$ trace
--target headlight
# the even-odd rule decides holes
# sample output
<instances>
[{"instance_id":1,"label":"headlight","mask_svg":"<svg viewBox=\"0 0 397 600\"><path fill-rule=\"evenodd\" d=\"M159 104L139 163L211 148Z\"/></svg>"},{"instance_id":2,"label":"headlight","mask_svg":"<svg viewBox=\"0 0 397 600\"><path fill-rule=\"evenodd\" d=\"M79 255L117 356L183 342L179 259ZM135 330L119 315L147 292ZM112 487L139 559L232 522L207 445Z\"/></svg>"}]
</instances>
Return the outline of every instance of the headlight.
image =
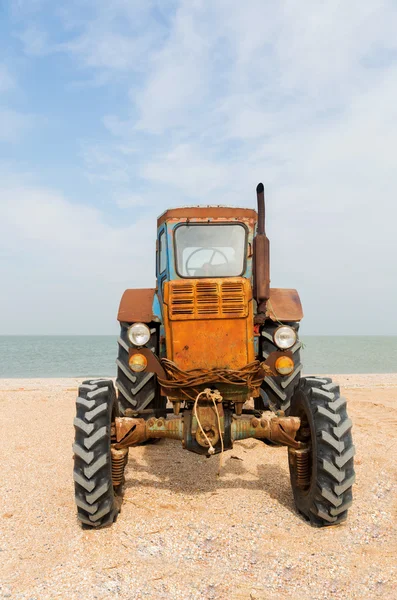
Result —
<instances>
[{"instance_id":1,"label":"headlight","mask_svg":"<svg viewBox=\"0 0 397 600\"><path fill-rule=\"evenodd\" d=\"M288 349L292 347L295 343L297 339L296 333L294 329L288 326L280 326L274 333L273 338L276 345L281 349Z\"/></svg>"},{"instance_id":2,"label":"headlight","mask_svg":"<svg viewBox=\"0 0 397 600\"><path fill-rule=\"evenodd\" d=\"M135 372L139 372L144 371L147 366L147 360L145 356L137 353L132 355L129 359L129 365L131 369Z\"/></svg>"},{"instance_id":3,"label":"headlight","mask_svg":"<svg viewBox=\"0 0 397 600\"><path fill-rule=\"evenodd\" d=\"M275 361L275 365L274 365L277 372L282 375L286 375L291 374L294 368L294 363L292 359L290 357L286 356L281 356Z\"/></svg>"},{"instance_id":4,"label":"headlight","mask_svg":"<svg viewBox=\"0 0 397 600\"><path fill-rule=\"evenodd\" d=\"M128 328L128 337L130 341L133 345L139 346L143 346L149 341L150 337L150 331L147 325L140 323L135 323Z\"/></svg>"}]
</instances>

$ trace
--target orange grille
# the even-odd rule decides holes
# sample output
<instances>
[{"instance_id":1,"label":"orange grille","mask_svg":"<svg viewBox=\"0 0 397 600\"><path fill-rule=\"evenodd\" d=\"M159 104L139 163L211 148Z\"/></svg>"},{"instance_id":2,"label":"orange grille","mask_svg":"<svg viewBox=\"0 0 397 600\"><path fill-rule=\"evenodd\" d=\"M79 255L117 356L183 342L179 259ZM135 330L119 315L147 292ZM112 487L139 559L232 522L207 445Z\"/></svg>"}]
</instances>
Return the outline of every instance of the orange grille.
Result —
<instances>
[{"instance_id":1,"label":"orange grille","mask_svg":"<svg viewBox=\"0 0 397 600\"><path fill-rule=\"evenodd\" d=\"M187 282L174 281L169 283L169 315L171 320L186 319L221 318L233 318L248 317L248 301L250 297L250 286L248 281L241 279L227 281L211 280L198 280Z\"/></svg>"},{"instance_id":2,"label":"orange grille","mask_svg":"<svg viewBox=\"0 0 397 600\"><path fill-rule=\"evenodd\" d=\"M194 285L189 283L185 283L178 286L172 286L171 294L170 299L170 311L172 316L187 315L194 315Z\"/></svg>"}]
</instances>

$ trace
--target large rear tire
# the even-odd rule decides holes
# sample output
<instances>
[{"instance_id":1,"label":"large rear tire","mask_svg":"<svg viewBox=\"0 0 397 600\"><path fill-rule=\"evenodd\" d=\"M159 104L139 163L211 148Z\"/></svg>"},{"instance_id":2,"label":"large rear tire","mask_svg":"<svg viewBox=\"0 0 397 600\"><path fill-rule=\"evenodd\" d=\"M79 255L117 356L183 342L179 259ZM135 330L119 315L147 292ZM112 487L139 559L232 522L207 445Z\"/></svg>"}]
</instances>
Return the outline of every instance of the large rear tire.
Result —
<instances>
[{"instance_id":1,"label":"large rear tire","mask_svg":"<svg viewBox=\"0 0 397 600\"><path fill-rule=\"evenodd\" d=\"M113 523L120 509L120 500L113 487L112 480L111 445L111 423L118 414L118 410L115 389L112 380L95 379L84 381L79 388L76 404L76 416L74 420L75 432L75 441L73 445L74 457L74 466L75 498L78 519L87 527L96 528L104 527Z\"/></svg>"},{"instance_id":2,"label":"large rear tire","mask_svg":"<svg viewBox=\"0 0 397 600\"><path fill-rule=\"evenodd\" d=\"M340 396L339 386L327 378L306 377L301 380L291 399L290 415L301 417L301 426L297 433L296 439L307 443L309 447L308 460L303 470L297 466L296 455L293 450L289 449L289 460L291 483L297 510L313 525L319 527L339 524L346 519L348 510L352 503L352 486L355 480L354 459L355 449L353 445L351 431L352 423L346 412L346 399ZM306 485L302 485L302 478L299 483L299 472L307 472Z\"/></svg>"},{"instance_id":3,"label":"large rear tire","mask_svg":"<svg viewBox=\"0 0 397 600\"><path fill-rule=\"evenodd\" d=\"M118 357L116 361L117 367L117 376L116 385L119 392L118 396L120 412L123 416L139 414L145 418L149 418L153 413L157 416L165 416L166 397L160 395L160 391L156 374L147 372L135 373L129 368L128 360L130 348L134 347L129 340L127 333L130 323L121 323L121 327L120 336L118 340ZM151 337L145 347L158 354L159 343L158 336L158 329L154 326L150 326Z\"/></svg>"},{"instance_id":4,"label":"large rear tire","mask_svg":"<svg viewBox=\"0 0 397 600\"><path fill-rule=\"evenodd\" d=\"M299 322L289 322L284 324L291 327L296 331L297 337L297 341L291 349L293 355L294 365L294 370L291 375L285 376L277 376L265 377L260 391L262 395L254 399L255 410L263 410L269 407L274 410L282 410L288 413L290 405L291 398L295 389L299 382L300 374L303 367L300 357L300 350L302 345L298 336ZM267 321L261 329L260 345L261 360L266 360L271 353L279 350L273 340L273 334L280 325L271 321Z\"/></svg>"}]
</instances>

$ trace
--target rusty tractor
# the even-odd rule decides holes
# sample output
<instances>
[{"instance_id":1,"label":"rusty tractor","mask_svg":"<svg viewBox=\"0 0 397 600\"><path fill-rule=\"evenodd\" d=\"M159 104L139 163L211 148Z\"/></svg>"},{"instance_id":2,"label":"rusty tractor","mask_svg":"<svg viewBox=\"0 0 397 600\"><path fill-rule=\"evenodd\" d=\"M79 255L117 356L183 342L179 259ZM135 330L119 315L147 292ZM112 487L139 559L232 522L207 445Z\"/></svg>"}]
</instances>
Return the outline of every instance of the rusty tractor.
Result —
<instances>
[{"instance_id":1,"label":"rusty tractor","mask_svg":"<svg viewBox=\"0 0 397 600\"><path fill-rule=\"evenodd\" d=\"M168 210L158 217L156 251L157 286L152 289L127 289L122 296L118 314L121 329L118 344L116 392L112 379L88 379L79 388L76 406L74 456L75 495L78 517L83 526L97 528L110 525L116 518L121 506L125 467L130 447L152 440L170 438L180 440L183 448L207 456L229 450L236 441L251 438L262 440L268 445L287 446L291 484L297 511L314 526L336 525L345 520L351 503L354 474L351 422L346 413L346 400L340 396L339 386L326 377L303 377L298 330L303 314L298 293L293 289L270 288L269 263L269 241L265 232L264 186L260 183L257 187L258 210L217 206L185 207Z\"/></svg>"}]
</instances>

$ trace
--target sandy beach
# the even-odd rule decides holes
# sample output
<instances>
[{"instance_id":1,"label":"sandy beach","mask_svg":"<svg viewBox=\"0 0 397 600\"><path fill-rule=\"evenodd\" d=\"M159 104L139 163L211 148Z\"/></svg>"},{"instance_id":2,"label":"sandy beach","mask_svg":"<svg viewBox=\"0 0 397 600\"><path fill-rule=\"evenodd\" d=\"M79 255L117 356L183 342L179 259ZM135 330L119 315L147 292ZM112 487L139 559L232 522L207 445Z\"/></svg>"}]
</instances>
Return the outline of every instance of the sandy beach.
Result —
<instances>
[{"instance_id":1,"label":"sandy beach","mask_svg":"<svg viewBox=\"0 0 397 600\"><path fill-rule=\"evenodd\" d=\"M226 453L221 477L217 477L218 457L207 459L182 450L180 442L167 440L130 450L124 503L117 521L111 528L98 531L83 530L76 519L73 492L72 469L73 422L78 379L0 379L1 432L0 598L39 600L54 599L195 599L255 600L264 599L397 599L397 374L333 376L348 399L348 412L353 421L357 480L354 486L354 503L346 523L336 528L316 529L306 524L295 511L289 480L286 448L269 448L260 441L248 440L238 443Z\"/></svg>"}]
</instances>

